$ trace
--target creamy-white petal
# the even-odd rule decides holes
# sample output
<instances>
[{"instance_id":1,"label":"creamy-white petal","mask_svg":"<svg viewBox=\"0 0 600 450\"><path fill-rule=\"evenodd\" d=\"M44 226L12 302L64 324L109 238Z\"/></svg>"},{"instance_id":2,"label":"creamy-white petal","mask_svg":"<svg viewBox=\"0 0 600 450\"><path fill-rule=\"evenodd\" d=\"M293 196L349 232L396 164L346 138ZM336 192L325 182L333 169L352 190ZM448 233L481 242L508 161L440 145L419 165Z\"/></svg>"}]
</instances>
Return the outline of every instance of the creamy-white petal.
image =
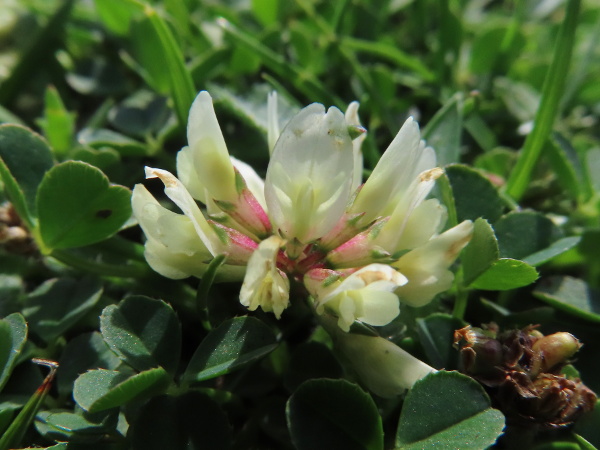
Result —
<instances>
[{"instance_id":1,"label":"creamy-white petal","mask_svg":"<svg viewBox=\"0 0 600 450\"><path fill-rule=\"evenodd\" d=\"M410 116L405 122L398 133L381 158L370 176L363 186L351 208L351 213L365 213L363 221L368 222L378 217L390 215L405 192L418 174L424 170L433 168L435 164L435 155L432 149L425 146L421 139L418 124Z\"/></svg>"},{"instance_id":2,"label":"creamy-white petal","mask_svg":"<svg viewBox=\"0 0 600 450\"><path fill-rule=\"evenodd\" d=\"M321 104L312 104L299 112L287 125L278 139L268 168L265 186L265 198L273 227L287 239L296 239L303 243L308 243L324 235L334 227L344 212L350 195L354 165L352 143L344 116L337 108L331 108L326 112Z\"/></svg>"},{"instance_id":3,"label":"creamy-white petal","mask_svg":"<svg viewBox=\"0 0 600 450\"><path fill-rule=\"evenodd\" d=\"M168 171L146 167L146 178L152 178L157 177L165 184L165 193L182 211L191 221L197 234L203 243L213 256L223 253L225 253L224 245L220 240L217 234L207 221L192 197L181 182Z\"/></svg>"},{"instance_id":4,"label":"creamy-white petal","mask_svg":"<svg viewBox=\"0 0 600 450\"><path fill-rule=\"evenodd\" d=\"M402 257L392 265L409 279L407 284L397 288L395 292L403 302L416 307L425 305L434 298L437 294L450 288L454 278L453 273L448 269L458 256L460 252L470 241L473 229L472 221L465 221L460 224L435 237L422 246L417 248L402 256Z\"/></svg>"},{"instance_id":5,"label":"creamy-white petal","mask_svg":"<svg viewBox=\"0 0 600 450\"><path fill-rule=\"evenodd\" d=\"M237 196L235 185L235 175L232 163L215 113L211 96L205 91L201 91L197 96L190 109L187 130L188 144L191 151L193 165L202 183L209 192L212 198L223 201L233 201Z\"/></svg>"}]
</instances>

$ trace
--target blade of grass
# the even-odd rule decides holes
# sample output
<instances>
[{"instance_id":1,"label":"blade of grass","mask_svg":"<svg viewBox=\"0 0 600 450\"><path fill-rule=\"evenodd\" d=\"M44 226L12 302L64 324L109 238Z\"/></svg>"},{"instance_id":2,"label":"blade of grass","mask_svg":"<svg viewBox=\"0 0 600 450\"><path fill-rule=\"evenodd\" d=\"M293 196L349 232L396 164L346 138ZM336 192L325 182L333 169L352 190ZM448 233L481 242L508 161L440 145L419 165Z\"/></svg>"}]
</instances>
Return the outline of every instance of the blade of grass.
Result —
<instances>
[{"instance_id":1,"label":"blade of grass","mask_svg":"<svg viewBox=\"0 0 600 450\"><path fill-rule=\"evenodd\" d=\"M19 448L20 443L38 411L51 387L58 365L56 362L38 359L34 359L33 362L37 364L48 366L51 370L40 386L28 401L20 412L5 432L0 439L0 450L7 450Z\"/></svg>"},{"instance_id":2,"label":"blade of grass","mask_svg":"<svg viewBox=\"0 0 600 450\"><path fill-rule=\"evenodd\" d=\"M540 105L537 111L533 130L527 137L516 164L507 182L506 191L515 200L521 199L526 190L533 169L549 136L558 111L570 63L581 0L569 0L566 9L566 14L557 39L553 59L544 83Z\"/></svg>"},{"instance_id":3,"label":"blade of grass","mask_svg":"<svg viewBox=\"0 0 600 450\"><path fill-rule=\"evenodd\" d=\"M181 126L185 127L187 120L190 107L196 95L196 92L191 75L185 64L183 53L169 27L155 9L148 5L144 5L144 12L161 44L161 48L157 49L158 54L166 63L164 69L169 75L169 82L171 94L175 107L175 111Z\"/></svg>"}]
</instances>

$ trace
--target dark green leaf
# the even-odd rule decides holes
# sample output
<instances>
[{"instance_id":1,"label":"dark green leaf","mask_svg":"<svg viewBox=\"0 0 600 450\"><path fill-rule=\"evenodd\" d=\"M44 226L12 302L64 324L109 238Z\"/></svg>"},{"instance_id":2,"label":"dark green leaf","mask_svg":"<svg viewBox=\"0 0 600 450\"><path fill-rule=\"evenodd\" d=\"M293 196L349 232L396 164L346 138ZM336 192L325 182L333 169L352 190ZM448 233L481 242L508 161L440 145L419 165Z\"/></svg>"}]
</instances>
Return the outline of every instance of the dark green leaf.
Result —
<instances>
[{"instance_id":1,"label":"dark green leaf","mask_svg":"<svg viewBox=\"0 0 600 450\"><path fill-rule=\"evenodd\" d=\"M474 223L474 229L472 238L470 242L463 252L461 258L463 265L465 285L469 285L482 274L498 259L499 253L497 241L492 228L485 219L479 218Z\"/></svg>"},{"instance_id":2,"label":"dark green leaf","mask_svg":"<svg viewBox=\"0 0 600 450\"><path fill-rule=\"evenodd\" d=\"M0 126L0 175L5 185L6 193L20 216L30 228L33 223L33 218L37 216L37 210L35 201L37 189L45 174L53 165L52 153L45 140L40 136L27 128L17 125L7 124Z\"/></svg>"},{"instance_id":3,"label":"dark green leaf","mask_svg":"<svg viewBox=\"0 0 600 450\"><path fill-rule=\"evenodd\" d=\"M488 269L473 282L470 286L475 289L492 290L508 290L529 285L535 281L538 277L538 273L533 267L522 261L506 258L502 258L493 263Z\"/></svg>"},{"instance_id":4,"label":"dark green leaf","mask_svg":"<svg viewBox=\"0 0 600 450\"><path fill-rule=\"evenodd\" d=\"M274 350L277 345L273 332L259 320L251 317L239 317L224 322L217 328L211 331L201 343L194 354L184 375L184 379L191 381L200 381L212 378L228 373L260 358Z\"/></svg>"},{"instance_id":5,"label":"dark green leaf","mask_svg":"<svg viewBox=\"0 0 600 450\"><path fill-rule=\"evenodd\" d=\"M537 286L533 293L535 297L558 309L593 322L600 322L600 294L589 287L585 281L575 278L567 276L554 276L542 280Z\"/></svg>"},{"instance_id":6,"label":"dark green leaf","mask_svg":"<svg viewBox=\"0 0 600 450\"><path fill-rule=\"evenodd\" d=\"M67 440L71 443L80 443L84 444L96 442L103 438L106 434L114 431L117 423L117 414L104 415L103 420L99 421L91 421L82 414L77 414L60 410L56 411L43 411L37 414L35 424L37 431L47 439L51 440L62 441Z\"/></svg>"},{"instance_id":7,"label":"dark green leaf","mask_svg":"<svg viewBox=\"0 0 600 450\"><path fill-rule=\"evenodd\" d=\"M591 444L598 448L600 445L600 427L597 426L600 422L600 400L597 400L594 409L581 417L581 419L576 422L574 429L576 433L587 440Z\"/></svg>"},{"instance_id":8,"label":"dark green leaf","mask_svg":"<svg viewBox=\"0 0 600 450\"><path fill-rule=\"evenodd\" d=\"M24 303L23 313L30 324L31 331L46 342L50 343L69 329L89 311L93 308L102 295L102 286L99 280L89 278L80 280L64 278L48 280L28 295Z\"/></svg>"},{"instance_id":9,"label":"dark green leaf","mask_svg":"<svg viewBox=\"0 0 600 450\"><path fill-rule=\"evenodd\" d=\"M522 212L512 212L499 219L494 225L494 229L498 242L500 257L507 258L522 259L527 256L549 247L554 238L558 235L559 231L550 219L539 213L532 211L524 211Z\"/></svg>"},{"instance_id":10,"label":"dark green leaf","mask_svg":"<svg viewBox=\"0 0 600 450\"><path fill-rule=\"evenodd\" d=\"M160 366L173 375L178 365L181 345L181 333L180 324L172 308L161 300L157 300L142 296L132 296L125 299L117 305L111 305L105 308L100 318L101 331L104 339L112 350L124 361L139 371L143 371Z\"/></svg>"},{"instance_id":11,"label":"dark green leaf","mask_svg":"<svg viewBox=\"0 0 600 450\"><path fill-rule=\"evenodd\" d=\"M420 317L416 320L419 339L427 357L427 361L435 368L448 370L455 369L457 365L457 359L458 353L453 347L454 335L454 331L465 326L464 322L448 314L436 313L422 319Z\"/></svg>"},{"instance_id":12,"label":"dark green leaf","mask_svg":"<svg viewBox=\"0 0 600 450\"><path fill-rule=\"evenodd\" d=\"M73 397L78 404L87 411L94 413L117 407L136 400L140 400L165 391L171 380L164 368L158 367L132 376L123 372L101 369L91 370L81 375L75 382L73 392Z\"/></svg>"},{"instance_id":13,"label":"dark green leaf","mask_svg":"<svg viewBox=\"0 0 600 450\"><path fill-rule=\"evenodd\" d=\"M447 449L467 449L480 450L493 444L502 431L504 424L504 416L498 411L491 408L490 400L481 386L471 378L456 372L436 372L417 382L407 395L403 406L396 437L397 449L422 449L426 448Z\"/></svg>"},{"instance_id":14,"label":"dark green leaf","mask_svg":"<svg viewBox=\"0 0 600 450\"><path fill-rule=\"evenodd\" d=\"M84 246L106 239L117 232L131 215L130 190L122 186L110 185L107 177L98 169L85 163L70 161L56 166L46 173L39 187L37 199L40 232L44 245L50 249L60 249Z\"/></svg>"},{"instance_id":15,"label":"dark green leaf","mask_svg":"<svg viewBox=\"0 0 600 450\"><path fill-rule=\"evenodd\" d=\"M446 168L446 174L449 180L453 192L458 222L469 219L474 220L481 217L493 223L502 216L503 203L498 193L490 181L486 178L478 171L463 165L451 165Z\"/></svg>"},{"instance_id":16,"label":"dark green leaf","mask_svg":"<svg viewBox=\"0 0 600 450\"><path fill-rule=\"evenodd\" d=\"M345 380L314 379L303 383L288 400L287 412L288 424L294 445L299 450L329 450L333 448L342 448L346 450L383 450L383 434L381 418L376 406L371 397L358 386Z\"/></svg>"},{"instance_id":17,"label":"dark green leaf","mask_svg":"<svg viewBox=\"0 0 600 450\"><path fill-rule=\"evenodd\" d=\"M0 392L10 376L18 358L20 355L27 339L27 324L22 315L18 313L14 313L0 320Z\"/></svg>"},{"instance_id":18,"label":"dark green leaf","mask_svg":"<svg viewBox=\"0 0 600 450\"><path fill-rule=\"evenodd\" d=\"M159 396L152 399L142 407L131 427L130 432L133 448L149 450L165 450L214 449L225 450L231 447L231 431L226 416L214 400L205 395L198 392L191 391L179 397Z\"/></svg>"},{"instance_id":19,"label":"dark green leaf","mask_svg":"<svg viewBox=\"0 0 600 450\"><path fill-rule=\"evenodd\" d=\"M123 156L145 156L148 151L147 146L144 144L114 131L105 129L98 129L86 128L79 133L77 139L82 145L92 147L99 150L109 149L113 149Z\"/></svg>"},{"instance_id":20,"label":"dark green leaf","mask_svg":"<svg viewBox=\"0 0 600 450\"><path fill-rule=\"evenodd\" d=\"M434 116L423 130L423 137L429 146L433 147L436 151L437 158L437 162L441 167L459 161L462 130L462 109L463 97L460 92L451 98Z\"/></svg>"},{"instance_id":21,"label":"dark green leaf","mask_svg":"<svg viewBox=\"0 0 600 450\"><path fill-rule=\"evenodd\" d=\"M102 338L101 334L97 332L93 332L80 335L69 341L62 353L59 363L59 368L57 372L57 386L60 394L66 396L71 394L73 388L73 384L77 377L88 370L101 368L110 370L115 369L121 364L121 360L112 352Z\"/></svg>"}]
</instances>

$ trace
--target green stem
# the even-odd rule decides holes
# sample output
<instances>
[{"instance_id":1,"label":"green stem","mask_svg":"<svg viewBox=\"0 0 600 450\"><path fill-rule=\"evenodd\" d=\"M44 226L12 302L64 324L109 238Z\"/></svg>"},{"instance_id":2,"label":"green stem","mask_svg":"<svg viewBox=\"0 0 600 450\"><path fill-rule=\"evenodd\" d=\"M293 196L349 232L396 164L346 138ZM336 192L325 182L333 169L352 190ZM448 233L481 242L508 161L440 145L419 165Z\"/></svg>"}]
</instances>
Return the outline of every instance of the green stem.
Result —
<instances>
[{"instance_id":1,"label":"green stem","mask_svg":"<svg viewBox=\"0 0 600 450\"><path fill-rule=\"evenodd\" d=\"M120 265L104 263L82 257L72 252L64 250L60 250L54 249L49 256L71 267L103 276L126 278L142 278L148 275L148 269L146 265L139 263L133 263L129 265Z\"/></svg>"},{"instance_id":2,"label":"green stem","mask_svg":"<svg viewBox=\"0 0 600 450\"><path fill-rule=\"evenodd\" d=\"M464 288L462 268L457 271L455 278L455 282L457 289L456 297L452 314L452 316L463 321L466 310L468 301L468 289Z\"/></svg>"},{"instance_id":3,"label":"green stem","mask_svg":"<svg viewBox=\"0 0 600 450\"><path fill-rule=\"evenodd\" d=\"M201 318L202 325L207 331L213 329L209 319L208 308L208 294L217 274L218 269L225 263L226 255L220 254L215 257L210 263L208 268L201 280L196 295L197 308Z\"/></svg>"},{"instance_id":4,"label":"green stem","mask_svg":"<svg viewBox=\"0 0 600 450\"><path fill-rule=\"evenodd\" d=\"M578 17L580 5L580 0L569 0L567 5L565 18L560 30L556 45L553 59L544 83L540 105L536 114L534 127L532 131L527 137L514 169L507 182L506 192L517 201L521 199L526 190L532 171L540 155L544 145L552 129L553 124L558 112L560 101L563 91L570 63Z\"/></svg>"}]
</instances>

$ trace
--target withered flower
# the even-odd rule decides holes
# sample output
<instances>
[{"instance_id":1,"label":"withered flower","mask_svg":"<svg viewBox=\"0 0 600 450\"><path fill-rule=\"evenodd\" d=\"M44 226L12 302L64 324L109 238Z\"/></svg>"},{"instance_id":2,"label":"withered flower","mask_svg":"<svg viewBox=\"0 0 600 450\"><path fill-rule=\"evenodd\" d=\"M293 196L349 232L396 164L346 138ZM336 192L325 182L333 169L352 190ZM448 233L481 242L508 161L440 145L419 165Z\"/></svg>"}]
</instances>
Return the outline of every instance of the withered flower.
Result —
<instances>
[{"instance_id":1,"label":"withered flower","mask_svg":"<svg viewBox=\"0 0 600 450\"><path fill-rule=\"evenodd\" d=\"M532 325L520 329L501 332L496 324L492 323L482 329L469 326L455 331L455 346L460 349L461 371L478 380L487 390L494 403L506 416L508 425L527 426L536 425L546 429L565 427L573 423L584 413L593 409L596 399L595 393L585 386L579 378L569 378L561 374L562 369L579 349L582 344L570 333L560 332L545 336Z\"/></svg>"}]
</instances>

